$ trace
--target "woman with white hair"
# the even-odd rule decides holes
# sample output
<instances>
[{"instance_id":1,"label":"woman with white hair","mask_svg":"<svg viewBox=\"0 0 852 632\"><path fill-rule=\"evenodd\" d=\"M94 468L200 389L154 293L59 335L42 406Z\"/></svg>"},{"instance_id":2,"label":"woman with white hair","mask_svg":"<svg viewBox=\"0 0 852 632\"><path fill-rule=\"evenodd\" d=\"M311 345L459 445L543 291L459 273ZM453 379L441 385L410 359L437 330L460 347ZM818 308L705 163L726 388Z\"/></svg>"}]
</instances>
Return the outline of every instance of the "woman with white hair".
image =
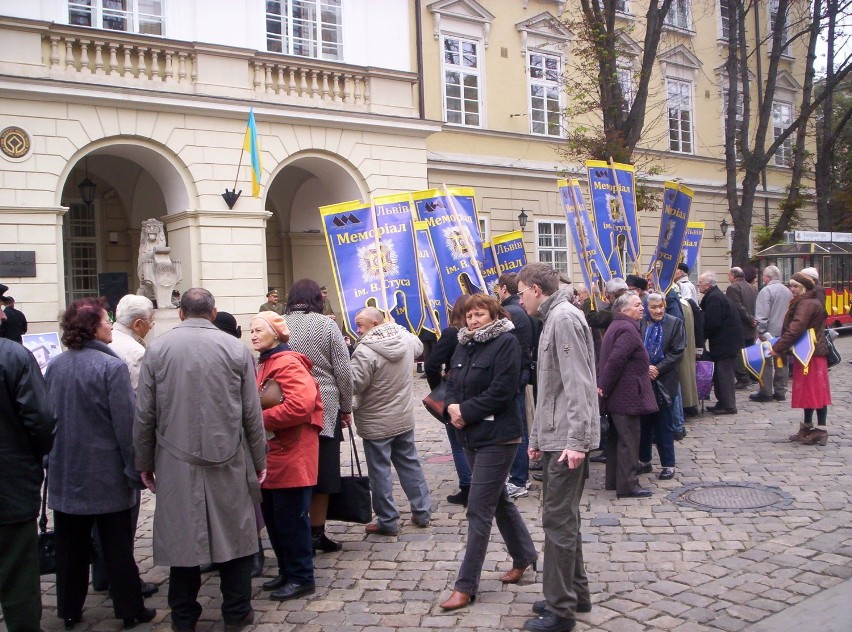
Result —
<instances>
[{"instance_id":1,"label":"woman with white hair","mask_svg":"<svg viewBox=\"0 0 852 632\"><path fill-rule=\"evenodd\" d=\"M141 295L130 294L124 296L119 302L116 308L113 330L112 341L109 346L127 365L130 373L131 385L135 391L138 384L140 369L146 348L144 340L154 326L154 309L152 301L146 297Z\"/></svg>"}]
</instances>

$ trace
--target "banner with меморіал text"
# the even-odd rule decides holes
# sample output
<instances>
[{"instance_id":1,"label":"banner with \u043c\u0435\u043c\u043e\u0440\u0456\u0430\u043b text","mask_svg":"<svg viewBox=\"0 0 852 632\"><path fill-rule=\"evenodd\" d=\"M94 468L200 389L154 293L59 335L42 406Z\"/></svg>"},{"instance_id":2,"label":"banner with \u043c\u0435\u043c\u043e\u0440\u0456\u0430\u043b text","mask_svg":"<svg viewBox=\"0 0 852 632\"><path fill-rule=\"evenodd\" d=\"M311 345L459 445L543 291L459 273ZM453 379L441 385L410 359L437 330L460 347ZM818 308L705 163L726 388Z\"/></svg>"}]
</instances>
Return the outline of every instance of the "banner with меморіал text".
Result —
<instances>
[{"instance_id":1,"label":"banner with \u043c\u0435\u043c\u043e\u0440\u0456\u0430\u043b text","mask_svg":"<svg viewBox=\"0 0 852 632\"><path fill-rule=\"evenodd\" d=\"M694 192L689 188L676 182L666 182L664 186L663 201L657 245L649 263L648 272L654 284L655 291L665 295L674 283L674 277L677 266L681 259L683 242L686 234L689 215Z\"/></svg>"},{"instance_id":2,"label":"banner with \u043c\u0435\u043c\u043e\u0440\u0456\u0430\u043b text","mask_svg":"<svg viewBox=\"0 0 852 632\"><path fill-rule=\"evenodd\" d=\"M560 199L563 205L573 244L579 260L583 278L592 296L592 300L606 300L605 289L606 282L612 278L612 272L601 252L594 227L584 200L579 182L573 178L570 182L566 180L559 180Z\"/></svg>"},{"instance_id":3,"label":"banner with \u043c\u0435\u043c\u043e\u0440\u0456\u0430\u043b text","mask_svg":"<svg viewBox=\"0 0 852 632\"><path fill-rule=\"evenodd\" d=\"M610 270L610 277L624 277L625 273L623 257L625 253L633 263L634 270L639 263L641 255L640 234L635 192L635 169L632 165L592 160L586 162L592 213L600 251Z\"/></svg>"}]
</instances>

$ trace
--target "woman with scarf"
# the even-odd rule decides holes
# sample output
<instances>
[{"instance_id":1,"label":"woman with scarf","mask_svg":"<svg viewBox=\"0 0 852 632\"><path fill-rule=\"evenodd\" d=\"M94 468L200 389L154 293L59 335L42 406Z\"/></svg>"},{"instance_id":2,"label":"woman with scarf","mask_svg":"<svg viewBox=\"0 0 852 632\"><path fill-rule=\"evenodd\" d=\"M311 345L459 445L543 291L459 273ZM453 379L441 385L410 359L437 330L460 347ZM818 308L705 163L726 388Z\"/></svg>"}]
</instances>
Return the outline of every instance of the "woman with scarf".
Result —
<instances>
[{"instance_id":1,"label":"woman with scarf","mask_svg":"<svg viewBox=\"0 0 852 632\"><path fill-rule=\"evenodd\" d=\"M257 377L263 409L263 419L268 438L267 477L262 483L262 512L279 568L277 577L263 584L264 589L271 590L270 599L281 601L297 598L315 592L312 542L309 515L312 488L317 482L319 434L323 424L323 410L317 383L310 373L311 361L304 355L291 350L288 344L289 332L286 320L275 312L265 311L258 314L251 322L251 344L260 353Z\"/></svg>"},{"instance_id":2,"label":"woman with scarf","mask_svg":"<svg viewBox=\"0 0 852 632\"><path fill-rule=\"evenodd\" d=\"M455 610L464 607L475 600L494 518L512 559L513 567L500 579L504 583L518 583L528 568L536 563L537 555L533 542L517 507L508 497L505 484L522 436L522 420L514 403L521 372L521 350L507 313L494 298L485 294L473 294L465 302L465 326L458 331L458 344L451 360L447 386L445 417L458 433L472 471L472 475L467 504L468 533L464 558L451 596L440 605L443 610Z\"/></svg>"},{"instance_id":3,"label":"woman with scarf","mask_svg":"<svg viewBox=\"0 0 852 632\"><path fill-rule=\"evenodd\" d=\"M342 548L341 544L328 538L325 533L325 525L328 509L329 495L340 491L340 443L343 439L342 429L351 422L353 391L349 352L340 330L334 320L322 314L324 303L320 287L314 280L302 279L292 285L288 295L285 317L290 331L290 345L293 350L303 354L312 361L311 372L319 386L323 410L323 425L319 440L319 462L317 480L311 499L310 517L314 551L335 552Z\"/></svg>"},{"instance_id":4,"label":"woman with scarf","mask_svg":"<svg viewBox=\"0 0 852 632\"><path fill-rule=\"evenodd\" d=\"M804 419L797 433L789 437L790 441L810 445L826 445L828 433L823 427L827 424L827 409L831 403L831 396L827 362L828 346L825 340L825 322L826 314L824 303L819 297L823 293L821 288L817 288L812 277L801 272L791 276L789 286L793 296L784 319L781 335L772 348L771 354L773 358L787 354L793 346L809 329L813 329L815 336L815 349L807 368L797 359L793 362L793 373L791 407L804 409ZM818 428L813 427L813 412L816 411Z\"/></svg>"},{"instance_id":5,"label":"woman with scarf","mask_svg":"<svg viewBox=\"0 0 852 632\"><path fill-rule=\"evenodd\" d=\"M658 412L641 416L641 428L638 473L650 473L652 469L652 443L656 444L662 468L658 478L662 480L671 480L675 473L675 456L672 411L672 402L679 383L679 368L686 344L684 324L679 318L666 313L666 300L660 293L651 293L647 298L647 312L641 323L644 345L649 357L650 364L648 369L659 408Z\"/></svg>"}]
</instances>

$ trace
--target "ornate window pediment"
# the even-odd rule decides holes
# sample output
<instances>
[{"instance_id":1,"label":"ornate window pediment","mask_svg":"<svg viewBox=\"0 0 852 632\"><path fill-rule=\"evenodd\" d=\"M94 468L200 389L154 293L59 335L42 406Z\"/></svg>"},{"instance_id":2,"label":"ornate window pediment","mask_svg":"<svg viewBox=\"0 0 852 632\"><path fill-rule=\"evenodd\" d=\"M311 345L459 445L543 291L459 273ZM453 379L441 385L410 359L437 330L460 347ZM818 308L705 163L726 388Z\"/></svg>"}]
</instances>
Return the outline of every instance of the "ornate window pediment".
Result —
<instances>
[{"instance_id":1,"label":"ornate window pediment","mask_svg":"<svg viewBox=\"0 0 852 632\"><path fill-rule=\"evenodd\" d=\"M475 0L439 0L427 6L434 16L434 37L437 41L441 36L442 22L466 23L467 26L476 25L481 26L481 36L485 47L488 48L488 39L491 23L496 17Z\"/></svg>"},{"instance_id":2,"label":"ornate window pediment","mask_svg":"<svg viewBox=\"0 0 852 632\"><path fill-rule=\"evenodd\" d=\"M537 46L548 43L564 44L570 42L573 36L571 32L554 16L548 12L544 12L516 24L516 29L521 33L521 54L525 56L527 52L528 46Z\"/></svg>"},{"instance_id":3,"label":"ornate window pediment","mask_svg":"<svg viewBox=\"0 0 852 632\"><path fill-rule=\"evenodd\" d=\"M780 92L795 93L802 89L801 85L789 71L783 70L778 72L776 80L776 91Z\"/></svg>"},{"instance_id":4,"label":"ornate window pediment","mask_svg":"<svg viewBox=\"0 0 852 632\"><path fill-rule=\"evenodd\" d=\"M669 49L658 56L658 59L662 67L663 76L695 81L698 72L702 66L701 60L685 46L681 44Z\"/></svg>"}]
</instances>

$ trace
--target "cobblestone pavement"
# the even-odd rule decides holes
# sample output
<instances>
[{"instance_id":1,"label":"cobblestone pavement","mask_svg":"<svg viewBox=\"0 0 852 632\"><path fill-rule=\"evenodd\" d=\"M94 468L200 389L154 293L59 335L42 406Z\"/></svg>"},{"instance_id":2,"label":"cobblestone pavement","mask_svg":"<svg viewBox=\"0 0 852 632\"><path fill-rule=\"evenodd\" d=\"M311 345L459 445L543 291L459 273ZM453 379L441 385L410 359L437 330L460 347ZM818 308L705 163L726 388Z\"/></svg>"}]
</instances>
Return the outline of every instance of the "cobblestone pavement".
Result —
<instances>
[{"instance_id":1,"label":"cobblestone pavement","mask_svg":"<svg viewBox=\"0 0 852 632\"><path fill-rule=\"evenodd\" d=\"M579 615L577 629L628 632L643 630L703 631L708 630L742 631L763 620L760 629L791 630L849 631L852 618L852 469L852 423L849 412L852 407L852 335L838 340L844 362L831 371L833 403L829 413L829 441L823 448L788 443L787 436L797 428L801 414L786 403L755 404L738 390L739 415L714 417L708 413L688 423L688 436L676 446L679 472L673 481L659 481L654 473L640 477L655 492L651 500L616 500L614 492L603 491L603 465L593 464L582 503L584 548L594 605L592 613ZM282 603L265 600L260 579L254 580L255 631L353 631L478 630L519 629L531 614L530 605L541 596L540 574L514 586L503 586L498 578L511 564L495 527L476 603L460 611L444 614L436 605L449 594L463 552L466 527L463 511L444 500L457 486L444 429L424 412L419 412L417 440L435 505L431 528L414 529L399 485L394 493L403 515L400 537L365 536L363 527L330 522L328 531L345 545L342 552L315 557L318 592L309 599ZM674 504L672 494L685 486L718 482L747 483L755 495L764 496L761 485L783 491L788 504L759 511L706 511ZM153 624L137 626L137 630L168 630L167 569L151 565L151 530L154 499L146 492L135 551L144 579L160 585L160 592L146 602L160 611ZM119 630L106 594L90 594L79 630ZM204 610L198 630L221 630L217 576L208 575L200 592ZM540 483L534 483L528 497L517 500L539 549L543 540L539 508ZM60 630L52 575L43 582L44 630ZM822 595L833 595L832 616L817 622L807 613L820 610ZM266 579L276 573L271 553L267 552ZM416 381L418 398L426 394L425 379Z\"/></svg>"}]
</instances>

